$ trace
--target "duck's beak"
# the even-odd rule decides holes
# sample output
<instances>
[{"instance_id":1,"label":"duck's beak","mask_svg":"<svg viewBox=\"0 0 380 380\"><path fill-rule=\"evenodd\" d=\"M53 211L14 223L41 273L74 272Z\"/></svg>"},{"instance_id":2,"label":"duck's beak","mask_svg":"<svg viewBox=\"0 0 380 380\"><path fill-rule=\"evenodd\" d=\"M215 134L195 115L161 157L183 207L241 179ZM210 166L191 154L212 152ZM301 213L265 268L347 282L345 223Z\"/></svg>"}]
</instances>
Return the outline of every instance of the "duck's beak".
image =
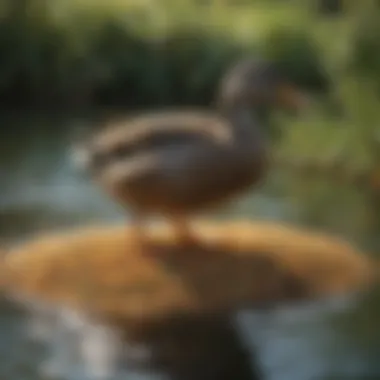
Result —
<instances>
[{"instance_id":1,"label":"duck's beak","mask_svg":"<svg viewBox=\"0 0 380 380\"><path fill-rule=\"evenodd\" d=\"M277 93L277 100L280 106L290 110L297 112L309 108L311 104L310 98L299 89L295 86L290 84L283 84L279 86Z\"/></svg>"}]
</instances>

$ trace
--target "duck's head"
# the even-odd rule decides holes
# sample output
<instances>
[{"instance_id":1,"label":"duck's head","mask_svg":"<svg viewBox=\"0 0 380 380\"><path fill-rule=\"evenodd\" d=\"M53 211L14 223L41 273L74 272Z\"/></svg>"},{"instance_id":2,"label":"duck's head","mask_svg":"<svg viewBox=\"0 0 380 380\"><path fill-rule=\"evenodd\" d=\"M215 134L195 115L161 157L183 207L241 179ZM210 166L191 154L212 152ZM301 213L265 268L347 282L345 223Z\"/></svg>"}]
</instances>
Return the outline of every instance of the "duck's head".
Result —
<instances>
[{"instance_id":1,"label":"duck's head","mask_svg":"<svg viewBox=\"0 0 380 380\"><path fill-rule=\"evenodd\" d=\"M229 70L221 81L221 85L219 90L218 105L221 109L240 108L282 108L293 111L297 111L303 108L309 103L308 99L298 87L272 62L256 59L246 59L237 63Z\"/></svg>"}]
</instances>

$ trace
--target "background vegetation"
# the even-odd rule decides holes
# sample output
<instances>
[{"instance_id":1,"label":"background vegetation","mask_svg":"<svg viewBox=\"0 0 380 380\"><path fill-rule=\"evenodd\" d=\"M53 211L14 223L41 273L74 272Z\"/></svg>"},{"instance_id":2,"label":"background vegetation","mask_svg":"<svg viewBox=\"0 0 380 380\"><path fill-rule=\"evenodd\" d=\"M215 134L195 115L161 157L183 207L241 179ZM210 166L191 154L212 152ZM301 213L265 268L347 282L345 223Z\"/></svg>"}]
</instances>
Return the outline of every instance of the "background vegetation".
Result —
<instances>
[{"instance_id":1,"label":"background vegetation","mask_svg":"<svg viewBox=\"0 0 380 380\"><path fill-rule=\"evenodd\" d=\"M283 2L271 2L264 6L255 2L251 4L230 5L217 2L171 1L149 1L113 0L104 5L101 1L45 0L8 0L7 7L3 7L0 28L0 94L3 104L50 107L66 105L82 107L92 105L154 106L165 104L206 104L212 97L217 80L228 64L240 55L265 50L267 43L271 44L268 54L282 54L296 78L314 86L320 86L323 79L318 67L318 56L313 46L308 46L312 38L301 28L294 28L294 19L302 19L300 6L289 7Z\"/></svg>"},{"instance_id":2,"label":"background vegetation","mask_svg":"<svg viewBox=\"0 0 380 380\"><path fill-rule=\"evenodd\" d=\"M277 151L284 160L295 162L312 161L314 166L323 165L338 167L343 161L353 176L365 169L373 174L380 163L379 137L380 55L380 5L374 0L351 1L347 0L242 0L238 1L216 0L110 0L106 2L91 0L3 0L0 4L0 104L4 109L17 108L50 111L56 109L72 112L109 107L122 107L126 109L141 109L185 105L211 105L216 85L221 75L230 62L247 53L262 54L280 62L297 83L314 93L315 105L311 111L296 122L282 118L280 124L284 127Z\"/></svg>"}]
</instances>

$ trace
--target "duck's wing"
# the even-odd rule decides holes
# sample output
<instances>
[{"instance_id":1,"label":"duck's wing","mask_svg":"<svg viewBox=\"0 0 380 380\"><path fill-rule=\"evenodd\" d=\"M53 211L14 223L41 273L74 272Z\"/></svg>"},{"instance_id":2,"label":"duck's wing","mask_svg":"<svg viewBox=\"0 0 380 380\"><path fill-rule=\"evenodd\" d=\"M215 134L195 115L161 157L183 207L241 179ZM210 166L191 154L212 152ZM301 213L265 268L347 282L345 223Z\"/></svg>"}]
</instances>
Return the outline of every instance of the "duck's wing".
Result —
<instances>
[{"instance_id":1,"label":"duck's wing","mask_svg":"<svg viewBox=\"0 0 380 380\"><path fill-rule=\"evenodd\" d=\"M211 113L191 112L172 112L168 113L159 113L135 118L124 123L122 122L117 125L112 126L97 137L93 147L95 151L104 154L121 154L126 155L133 152L159 148L176 144L182 144L193 143L196 141L208 141L217 144L225 144L231 141L232 137L232 131L228 121Z\"/></svg>"}]
</instances>

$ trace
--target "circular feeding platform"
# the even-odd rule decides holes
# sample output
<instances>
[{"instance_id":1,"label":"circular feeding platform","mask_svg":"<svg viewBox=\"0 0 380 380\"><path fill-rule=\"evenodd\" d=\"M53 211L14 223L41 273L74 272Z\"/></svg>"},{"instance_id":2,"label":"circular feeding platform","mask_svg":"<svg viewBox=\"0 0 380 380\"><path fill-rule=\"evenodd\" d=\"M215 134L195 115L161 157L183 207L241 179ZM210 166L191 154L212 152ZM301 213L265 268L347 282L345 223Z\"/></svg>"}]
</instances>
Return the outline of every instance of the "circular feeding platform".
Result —
<instances>
[{"instance_id":1,"label":"circular feeding platform","mask_svg":"<svg viewBox=\"0 0 380 380\"><path fill-rule=\"evenodd\" d=\"M183 250L177 245L169 228L158 226L151 231L151 244L159 249L156 254L144 254L135 244L130 230L122 227L95 227L67 233L40 237L9 252L5 258L5 285L12 293L93 311L104 318L138 321L158 318L174 313L198 313L231 311L244 307L252 307L320 297L351 291L362 287L370 281L373 275L372 266L367 257L345 242L336 238L270 223L234 222L216 223L200 223L194 226L200 242L199 248Z\"/></svg>"},{"instance_id":2,"label":"circular feeding platform","mask_svg":"<svg viewBox=\"0 0 380 380\"><path fill-rule=\"evenodd\" d=\"M151 229L150 244L155 254L144 252L134 241L131 229L122 226L92 227L65 233L37 237L32 241L10 250L6 255L1 268L3 289L9 298L19 302L31 312L33 330L49 347L50 357L43 367L44 373L66 379L77 379L78 369L89 379L114 379L109 374L130 377L123 363L129 363L169 374L169 379L229 380L235 378L243 380L261 379L260 365L252 365L252 356L238 337L231 316L240 309L268 307L343 294L367 288L375 277L374 266L366 256L342 240L278 224L237 221L233 222L205 222L195 224L194 229L199 238L199 247L185 250L178 245L170 228L161 224ZM143 352L128 349L144 346Z\"/></svg>"}]
</instances>

